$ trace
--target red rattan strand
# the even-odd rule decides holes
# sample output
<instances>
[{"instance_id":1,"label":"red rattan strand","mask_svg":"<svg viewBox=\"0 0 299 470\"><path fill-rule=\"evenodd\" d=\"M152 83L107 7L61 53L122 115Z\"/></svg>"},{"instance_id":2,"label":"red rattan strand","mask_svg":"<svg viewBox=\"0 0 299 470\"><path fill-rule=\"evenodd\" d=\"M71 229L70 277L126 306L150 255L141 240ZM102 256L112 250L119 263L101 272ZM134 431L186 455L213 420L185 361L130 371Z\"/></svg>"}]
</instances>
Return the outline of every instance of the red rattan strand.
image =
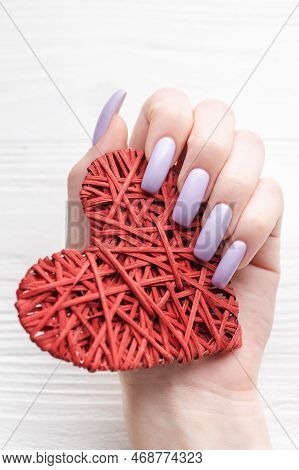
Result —
<instances>
[{"instance_id":1,"label":"red rattan strand","mask_svg":"<svg viewBox=\"0 0 299 470\"><path fill-rule=\"evenodd\" d=\"M175 361L185 362L222 351L228 351L241 346L241 330L238 320L238 304L231 286L221 291L212 286L211 279L218 262L216 255L210 263L201 263L193 256L193 247L200 230L200 213L189 229L182 229L172 221L171 215L177 196L176 182L177 178L176 169L171 170L159 193L154 196L146 194L140 189L146 163L143 152L130 149L115 151L100 157L90 165L81 192L81 200L91 228L90 248L81 253L75 250L63 250L49 258L42 259L28 270L17 291L19 319L31 338L39 347L55 356L92 371L103 370L128 370L142 367L146 368Z\"/></svg>"}]
</instances>

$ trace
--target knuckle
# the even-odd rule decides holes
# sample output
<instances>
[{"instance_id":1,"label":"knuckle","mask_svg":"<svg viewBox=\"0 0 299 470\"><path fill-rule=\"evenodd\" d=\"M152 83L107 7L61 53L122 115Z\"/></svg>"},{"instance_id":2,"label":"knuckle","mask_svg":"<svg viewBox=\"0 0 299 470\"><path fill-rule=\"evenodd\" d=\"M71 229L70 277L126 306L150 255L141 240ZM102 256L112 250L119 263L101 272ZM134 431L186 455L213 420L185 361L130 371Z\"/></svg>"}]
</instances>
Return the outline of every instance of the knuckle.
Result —
<instances>
[{"instance_id":1,"label":"knuckle","mask_svg":"<svg viewBox=\"0 0 299 470\"><path fill-rule=\"evenodd\" d=\"M158 89L150 96L153 98L160 98L161 95L168 94L173 94L177 95L186 96L182 91L176 88L172 87L162 87Z\"/></svg>"},{"instance_id":2,"label":"knuckle","mask_svg":"<svg viewBox=\"0 0 299 470\"><path fill-rule=\"evenodd\" d=\"M205 146L203 149L205 154L213 161L224 161L228 155L229 151L226 144L222 141L220 140L214 141L210 140Z\"/></svg>"},{"instance_id":3,"label":"knuckle","mask_svg":"<svg viewBox=\"0 0 299 470\"><path fill-rule=\"evenodd\" d=\"M164 107L162 102L160 101L156 101L152 103L149 110L149 118L152 119L158 115L164 112Z\"/></svg>"},{"instance_id":4,"label":"knuckle","mask_svg":"<svg viewBox=\"0 0 299 470\"><path fill-rule=\"evenodd\" d=\"M166 107L164 103L160 101L158 101L152 104L150 114L151 118L153 118L159 115L163 114L163 115L167 114L170 117L174 117L176 118L179 114L180 108L179 110L179 105L175 103L173 103L169 106Z\"/></svg>"},{"instance_id":5,"label":"knuckle","mask_svg":"<svg viewBox=\"0 0 299 470\"><path fill-rule=\"evenodd\" d=\"M185 104L188 103L190 107L189 97L182 91L175 88L169 87L165 87L157 90L145 101L148 102L150 108L151 108L156 105L154 104L160 103L164 104L163 103L167 102L167 106L172 102L170 101L180 102Z\"/></svg>"},{"instance_id":6,"label":"knuckle","mask_svg":"<svg viewBox=\"0 0 299 470\"><path fill-rule=\"evenodd\" d=\"M261 149L264 153L264 143L262 138L256 133L252 131L245 129L241 129L237 131L236 132L236 137L246 141L248 143L252 146Z\"/></svg>"},{"instance_id":7,"label":"knuckle","mask_svg":"<svg viewBox=\"0 0 299 470\"><path fill-rule=\"evenodd\" d=\"M228 156L229 150L225 144L221 141L211 141L206 142L201 138L194 133L191 132L187 142L187 148L190 153L197 155L196 159L200 159L201 163L205 166L207 165L208 167L213 166L216 162L220 163L224 163Z\"/></svg>"},{"instance_id":8,"label":"knuckle","mask_svg":"<svg viewBox=\"0 0 299 470\"><path fill-rule=\"evenodd\" d=\"M223 115L225 112L225 116L234 119L235 115L233 109L225 102L221 100L208 98L202 101L196 105L195 110L203 108L203 109L207 109L212 110L218 113Z\"/></svg>"},{"instance_id":9,"label":"knuckle","mask_svg":"<svg viewBox=\"0 0 299 470\"><path fill-rule=\"evenodd\" d=\"M263 178L260 180L260 184L263 185L266 190L280 202L283 207L284 201L283 191L281 185L275 180L271 178Z\"/></svg>"},{"instance_id":10,"label":"knuckle","mask_svg":"<svg viewBox=\"0 0 299 470\"><path fill-rule=\"evenodd\" d=\"M261 183L265 186L267 190L282 196L282 189L280 184L275 180L271 178L262 178L261 181Z\"/></svg>"},{"instance_id":11,"label":"knuckle","mask_svg":"<svg viewBox=\"0 0 299 470\"><path fill-rule=\"evenodd\" d=\"M224 184L230 194L231 192L235 193L233 194L246 191L250 191L251 190L251 186L249 178L242 174L226 174L224 180Z\"/></svg>"},{"instance_id":12,"label":"knuckle","mask_svg":"<svg viewBox=\"0 0 299 470\"><path fill-rule=\"evenodd\" d=\"M149 117L150 115L150 120L160 118L162 115L164 120L165 119L175 122L192 123L192 111L187 108L183 103L174 101L173 103L165 105L166 104L160 101L156 101L158 102L153 103L150 110Z\"/></svg>"},{"instance_id":13,"label":"knuckle","mask_svg":"<svg viewBox=\"0 0 299 470\"><path fill-rule=\"evenodd\" d=\"M263 216L259 214L253 214L248 217L246 223L247 221L247 226L252 234L258 234L258 235L270 233L271 229L271 228Z\"/></svg>"}]
</instances>

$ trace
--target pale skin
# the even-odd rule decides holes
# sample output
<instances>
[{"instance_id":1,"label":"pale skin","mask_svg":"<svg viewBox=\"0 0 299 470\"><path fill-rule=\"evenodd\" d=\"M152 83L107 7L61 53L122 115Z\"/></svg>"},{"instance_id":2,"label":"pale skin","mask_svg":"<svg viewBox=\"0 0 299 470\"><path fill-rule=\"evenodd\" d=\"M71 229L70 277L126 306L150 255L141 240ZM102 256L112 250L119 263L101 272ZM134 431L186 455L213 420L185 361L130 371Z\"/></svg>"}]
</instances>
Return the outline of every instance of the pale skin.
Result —
<instances>
[{"instance_id":1,"label":"pale skin","mask_svg":"<svg viewBox=\"0 0 299 470\"><path fill-rule=\"evenodd\" d=\"M235 129L235 118L232 110L223 102L216 100L206 100L193 107L184 93L174 89L162 89L157 91L145 101L129 141L126 124L118 114L114 116L105 134L70 171L68 182L69 201L78 201L80 188L89 164L101 153L128 146L145 150L146 158L150 156L155 143L164 136L172 137L176 144L175 162L184 150L184 161L180 172L178 186L179 191L191 169L200 167L208 172L210 179L205 198L208 204L203 219L203 223L216 203L223 202L233 207L233 217L225 236L224 252L234 240L243 240L247 246L246 254L232 280L240 305L240 321L243 332L243 347L233 352L184 364L178 364L120 373L126 422L132 447L143 449L270 449L271 445L257 386L258 373L266 344L271 331L280 269L279 245L283 203L282 191L275 181L260 177L264 161L264 146L261 138L251 131ZM68 245L74 246L74 242L69 234Z\"/></svg>"}]
</instances>

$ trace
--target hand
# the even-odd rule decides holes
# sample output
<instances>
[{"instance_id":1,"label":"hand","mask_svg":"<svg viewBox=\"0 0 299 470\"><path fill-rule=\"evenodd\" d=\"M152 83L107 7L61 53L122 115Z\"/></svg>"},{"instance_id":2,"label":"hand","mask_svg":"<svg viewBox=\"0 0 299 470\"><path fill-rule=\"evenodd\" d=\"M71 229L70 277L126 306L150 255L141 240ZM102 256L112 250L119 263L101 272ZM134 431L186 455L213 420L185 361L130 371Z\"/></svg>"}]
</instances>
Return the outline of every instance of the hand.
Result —
<instances>
[{"instance_id":1,"label":"hand","mask_svg":"<svg viewBox=\"0 0 299 470\"><path fill-rule=\"evenodd\" d=\"M179 159L183 160L178 183L180 194L173 216L177 223L188 226L202 203L208 203L203 218L203 228L195 249L195 254L199 259L209 260L223 241L222 258L213 278L215 285L223 288L231 277L240 305L240 321L243 332L243 346L239 350L183 365L179 364L120 373L124 394L125 413L133 446L143 448L270 448L270 443L256 388L258 373L263 353L271 328L275 304L275 297L279 279L279 240L283 203L281 190L275 181L260 178L264 160L264 147L260 138L252 132L242 130L236 131L233 112L223 102L211 100L200 103L193 110L186 96L177 90L163 89L153 94L144 104L130 139L130 146L143 149L149 162L142 185L148 192L156 192L162 184L170 167ZM69 196L71 201L78 200L79 192L87 167L99 154L127 146L127 130L124 122L115 112L115 105L99 139L87 154L72 170L69 177ZM68 245L73 245L71 236Z\"/></svg>"}]
</instances>

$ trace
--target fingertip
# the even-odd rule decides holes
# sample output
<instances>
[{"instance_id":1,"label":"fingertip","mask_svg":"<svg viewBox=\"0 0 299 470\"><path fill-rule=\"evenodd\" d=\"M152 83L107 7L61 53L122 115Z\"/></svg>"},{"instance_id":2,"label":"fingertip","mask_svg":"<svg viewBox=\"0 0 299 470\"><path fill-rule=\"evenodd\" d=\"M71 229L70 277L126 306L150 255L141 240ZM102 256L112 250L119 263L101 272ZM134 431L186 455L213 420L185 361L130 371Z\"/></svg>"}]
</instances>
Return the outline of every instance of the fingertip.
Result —
<instances>
[{"instance_id":1,"label":"fingertip","mask_svg":"<svg viewBox=\"0 0 299 470\"><path fill-rule=\"evenodd\" d=\"M212 284L216 287L223 289L229 282L241 264L247 250L247 246L246 243L240 240L234 241L223 255L216 269L212 278Z\"/></svg>"},{"instance_id":2,"label":"fingertip","mask_svg":"<svg viewBox=\"0 0 299 470\"><path fill-rule=\"evenodd\" d=\"M127 94L125 90L120 89L113 93L112 95L105 104L102 109L98 118L95 128L92 141L94 145L99 141L106 132L111 123L112 119L114 115L118 114L121 107Z\"/></svg>"},{"instance_id":3,"label":"fingertip","mask_svg":"<svg viewBox=\"0 0 299 470\"><path fill-rule=\"evenodd\" d=\"M112 118L110 124L105 133L94 145L94 147L97 151L97 154L103 154L116 149L127 148L128 133L128 129L126 124L123 118L116 113Z\"/></svg>"}]
</instances>

